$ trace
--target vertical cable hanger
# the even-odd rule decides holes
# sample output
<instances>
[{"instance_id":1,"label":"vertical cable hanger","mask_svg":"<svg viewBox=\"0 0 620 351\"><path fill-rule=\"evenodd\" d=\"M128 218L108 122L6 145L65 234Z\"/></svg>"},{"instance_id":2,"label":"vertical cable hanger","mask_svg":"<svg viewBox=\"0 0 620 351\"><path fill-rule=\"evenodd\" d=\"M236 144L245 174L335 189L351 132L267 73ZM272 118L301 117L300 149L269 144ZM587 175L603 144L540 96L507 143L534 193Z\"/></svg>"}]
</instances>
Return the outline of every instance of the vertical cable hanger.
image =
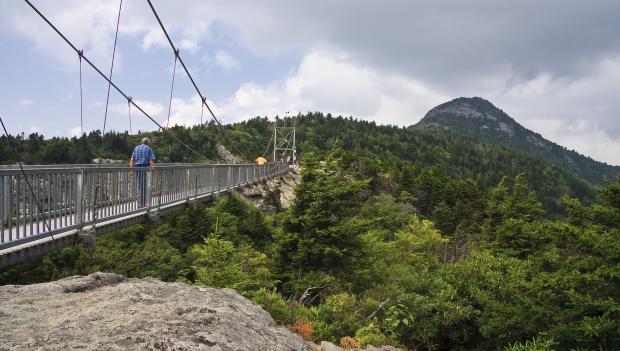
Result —
<instances>
[{"instance_id":1,"label":"vertical cable hanger","mask_svg":"<svg viewBox=\"0 0 620 351\"><path fill-rule=\"evenodd\" d=\"M121 12L122 8L122 0L120 0L119 8L118 13L117 19L115 36L112 54L112 58L109 76L108 77L108 85L106 101L103 126L102 135L102 138L104 134L105 136L107 118L109 101L110 96L111 84L115 58L119 28Z\"/></svg>"},{"instance_id":2,"label":"vertical cable hanger","mask_svg":"<svg viewBox=\"0 0 620 351\"><path fill-rule=\"evenodd\" d=\"M112 56L110 71L108 78L108 85L104 117L102 132L101 137L101 146L103 151L104 139L105 135L107 118L109 103L111 85L111 81L113 72L115 57L118 35L122 5L122 0L120 0L119 8L118 12L114 42ZM99 172L99 168L102 164L103 160L101 156L96 156L99 160L95 174L96 180L94 199L93 218L93 231L99 216L99 204L97 200L100 191L102 186L101 181L101 173Z\"/></svg>"},{"instance_id":3,"label":"vertical cable hanger","mask_svg":"<svg viewBox=\"0 0 620 351\"><path fill-rule=\"evenodd\" d=\"M174 53L175 55L175 59L173 68L173 72L172 79L170 95L169 104L168 117L166 127L166 129L169 129L169 125L171 113L171 107L173 95L175 78L176 73L176 69L179 56L179 49L175 49Z\"/></svg>"},{"instance_id":4,"label":"vertical cable hanger","mask_svg":"<svg viewBox=\"0 0 620 351\"><path fill-rule=\"evenodd\" d=\"M81 162L83 164L85 164L86 148L86 139L84 135L83 114L83 88L82 65L82 61L84 57L83 49L78 51L79 61L79 80L80 102L80 139L82 139L82 143Z\"/></svg>"},{"instance_id":5,"label":"vertical cable hanger","mask_svg":"<svg viewBox=\"0 0 620 351\"><path fill-rule=\"evenodd\" d=\"M83 98L82 77L82 68L83 50L79 50L78 54L79 58L79 80L80 102L80 127L81 129L80 138L82 137L84 133L83 118Z\"/></svg>"},{"instance_id":6,"label":"vertical cable hanger","mask_svg":"<svg viewBox=\"0 0 620 351\"><path fill-rule=\"evenodd\" d=\"M201 97L202 101L201 106L201 115L200 124L202 128L203 126L203 121L204 111L204 107L206 104L206 97Z\"/></svg>"},{"instance_id":7,"label":"vertical cable hanger","mask_svg":"<svg viewBox=\"0 0 620 351\"><path fill-rule=\"evenodd\" d=\"M129 133L131 136L132 132L132 127L131 110L132 98L131 96L127 98L128 108L129 129Z\"/></svg>"}]
</instances>

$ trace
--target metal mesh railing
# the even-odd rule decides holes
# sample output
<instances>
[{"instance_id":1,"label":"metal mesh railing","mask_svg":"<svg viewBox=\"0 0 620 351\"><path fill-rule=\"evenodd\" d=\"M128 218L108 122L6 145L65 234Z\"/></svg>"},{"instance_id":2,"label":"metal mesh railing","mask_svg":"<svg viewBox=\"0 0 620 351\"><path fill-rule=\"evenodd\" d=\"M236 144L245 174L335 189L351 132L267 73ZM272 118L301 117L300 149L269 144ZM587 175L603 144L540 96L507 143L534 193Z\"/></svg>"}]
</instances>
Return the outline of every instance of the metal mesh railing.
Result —
<instances>
[{"instance_id":1,"label":"metal mesh railing","mask_svg":"<svg viewBox=\"0 0 620 351\"><path fill-rule=\"evenodd\" d=\"M27 167L24 175L20 170L9 167L0 168L0 250L43 237L123 217L153 209L185 202L190 199L206 196L280 174L288 171L288 164L247 165L243 164L224 165L204 164L180 164L178 165L159 165L153 170L146 168L131 168L123 166L82 166L76 165ZM29 182L32 187L32 192L27 184Z\"/></svg>"}]
</instances>

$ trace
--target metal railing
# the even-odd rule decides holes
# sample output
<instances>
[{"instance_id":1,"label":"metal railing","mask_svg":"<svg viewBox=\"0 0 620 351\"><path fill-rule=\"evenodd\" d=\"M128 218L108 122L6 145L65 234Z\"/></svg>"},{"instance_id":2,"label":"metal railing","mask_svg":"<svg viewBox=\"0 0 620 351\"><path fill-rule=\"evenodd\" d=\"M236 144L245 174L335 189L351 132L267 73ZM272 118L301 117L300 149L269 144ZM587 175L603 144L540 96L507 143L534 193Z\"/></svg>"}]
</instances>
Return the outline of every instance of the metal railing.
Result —
<instances>
[{"instance_id":1,"label":"metal railing","mask_svg":"<svg viewBox=\"0 0 620 351\"><path fill-rule=\"evenodd\" d=\"M25 177L21 170L7 166L0 168L0 250L57 234L144 212L185 203L189 200L204 197L284 173L288 170L288 164L269 164L263 165L245 164L227 165L199 164L169 164L157 166L154 170L147 168L131 168L125 166L111 165L102 165L95 167L88 165L41 166L25 167Z\"/></svg>"}]
</instances>

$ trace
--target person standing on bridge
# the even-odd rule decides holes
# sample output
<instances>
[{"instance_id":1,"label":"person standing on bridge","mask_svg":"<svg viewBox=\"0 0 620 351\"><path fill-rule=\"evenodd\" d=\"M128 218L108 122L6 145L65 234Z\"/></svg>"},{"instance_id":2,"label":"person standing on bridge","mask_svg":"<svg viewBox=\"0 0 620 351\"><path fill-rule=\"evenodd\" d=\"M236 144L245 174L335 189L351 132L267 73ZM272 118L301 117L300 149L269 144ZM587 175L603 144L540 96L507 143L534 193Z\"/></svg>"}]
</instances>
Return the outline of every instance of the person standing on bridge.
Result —
<instances>
[{"instance_id":1,"label":"person standing on bridge","mask_svg":"<svg viewBox=\"0 0 620 351\"><path fill-rule=\"evenodd\" d=\"M151 143L149 138L144 137L141 144L135 147L131 156L130 161L131 174L134 175L134 168L137 168L135 175L136 175L136 181L138 188L139 203L140 207L146 207L147 175L147 167L150 167L150 171L154 170L155 164L155 155L150 145Z\"/></svg>"}]
</instances>

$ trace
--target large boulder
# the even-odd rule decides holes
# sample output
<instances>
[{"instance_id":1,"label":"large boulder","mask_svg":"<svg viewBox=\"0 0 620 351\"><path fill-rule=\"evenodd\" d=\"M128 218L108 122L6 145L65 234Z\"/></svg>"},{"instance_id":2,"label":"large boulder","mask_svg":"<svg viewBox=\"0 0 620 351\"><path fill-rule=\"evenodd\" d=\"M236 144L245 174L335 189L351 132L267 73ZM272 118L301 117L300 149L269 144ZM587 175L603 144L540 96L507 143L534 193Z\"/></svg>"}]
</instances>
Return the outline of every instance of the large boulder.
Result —
<instances>
[{"instance_id":1,"label":"large boulder","mask_svg":"<svg viewBox=\"0 0 620 351\"><path fill-rule=\"evenodd\" d=\"M24 286L4 286L0 288L0 350L66 350L73 349L108 350L313 350L312 345L303 341L300 336L275 323L269 314L259 306L232 290L190 286L178 283L168 283L153 279L129 279L119 275L107 273L95 273L86 277L76 276L54 282Z\"/></svg>"},{"instance_id":2,"label":"large boulder","mask_svg":"<svg viewBox=\"0 0 620 351\"><path fill-rule=\"evenodd\" d=\"M218 289L185 285L180 283L167 283L153 278L137 279L111 273L95 273L88 276L73 276L53 282L21 286L17 285L0 286L0 350L167 350L254 351L258 350L315 351L339 351L344 350L330 343L323 342L319 345L306 341L285 327L276 325L272 317L259 306L230 289ZM392 347L380 348L369 347L368 350L393 351Z\"/></svg>"}]
</instances>

